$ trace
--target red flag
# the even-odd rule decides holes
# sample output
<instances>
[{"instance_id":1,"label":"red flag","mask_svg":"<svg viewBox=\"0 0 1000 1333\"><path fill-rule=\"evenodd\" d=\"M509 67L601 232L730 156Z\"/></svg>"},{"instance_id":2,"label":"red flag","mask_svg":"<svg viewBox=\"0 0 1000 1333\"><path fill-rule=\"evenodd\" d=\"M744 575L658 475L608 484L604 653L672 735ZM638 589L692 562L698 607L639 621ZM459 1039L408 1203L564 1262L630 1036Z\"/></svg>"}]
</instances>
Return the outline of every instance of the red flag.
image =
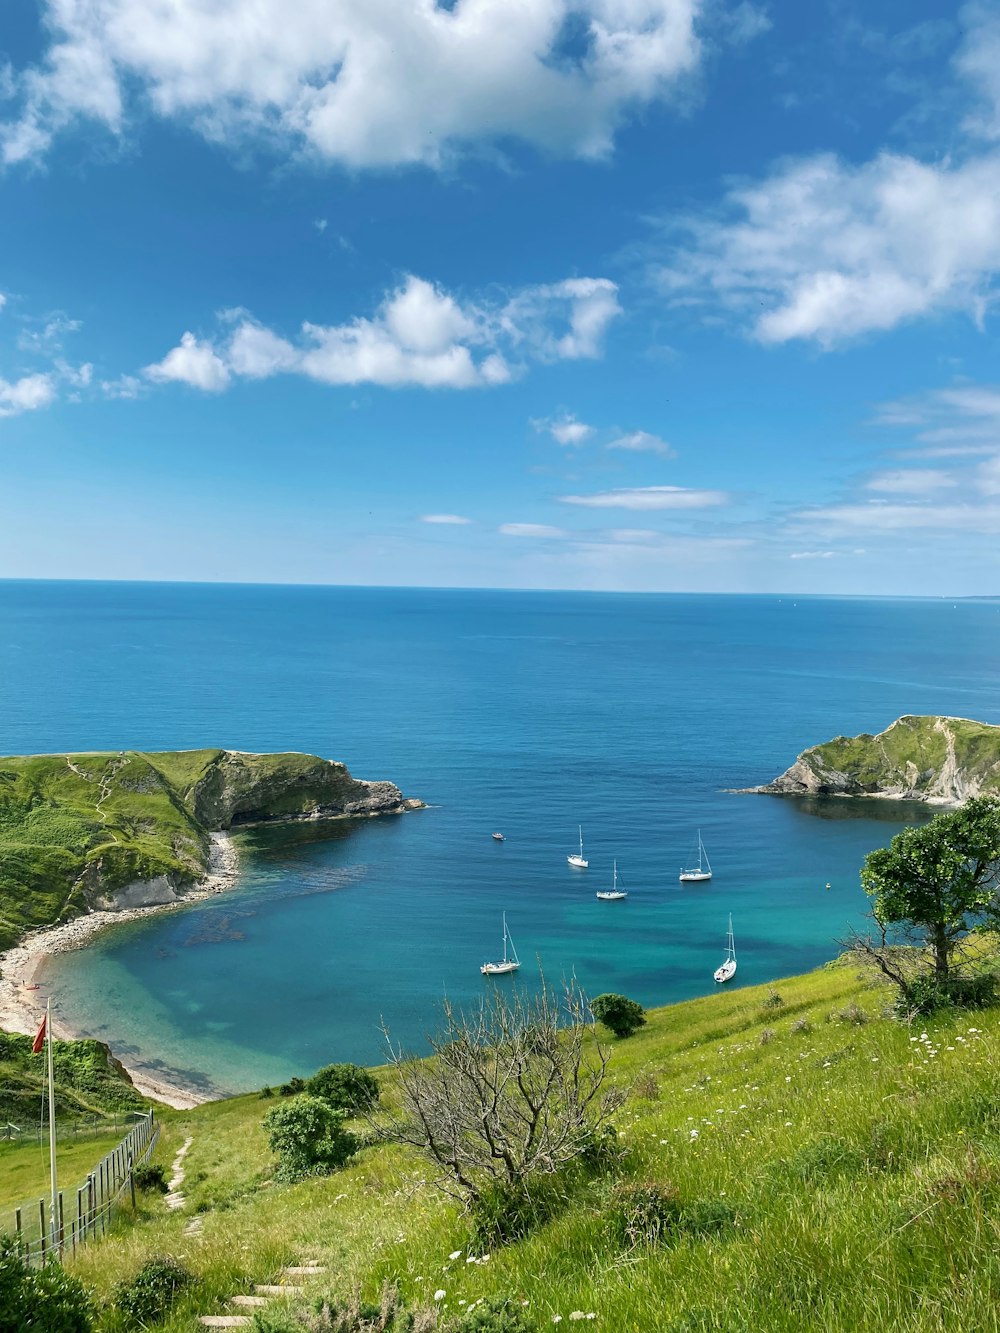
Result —
<instances>
[{"instance_id":1,"label":"red flag","mask_svg":"<svg viewBox=\"0 0 1000 1333\"><path fill-rule=\"evenodd\" d=\"M34 1039L32 1047L32 1053L39 1053L42 1049L45 1041L47 1020L44 1016Z\"/></svg>"}]
</instances>

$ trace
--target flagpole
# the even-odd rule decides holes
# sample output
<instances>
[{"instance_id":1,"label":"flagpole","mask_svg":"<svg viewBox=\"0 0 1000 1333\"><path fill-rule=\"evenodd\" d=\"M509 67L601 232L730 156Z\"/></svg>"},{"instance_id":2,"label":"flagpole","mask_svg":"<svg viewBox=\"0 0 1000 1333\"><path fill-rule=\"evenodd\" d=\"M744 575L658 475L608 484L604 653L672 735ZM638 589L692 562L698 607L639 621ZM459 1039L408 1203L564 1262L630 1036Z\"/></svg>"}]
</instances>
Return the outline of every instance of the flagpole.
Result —
<instances>
[{"instance_id":1,"label":"flagpole","mask_svg":"<svg viewBox=\"0 0 1000 1333\"><path fill-rule=\"evenodd\" d=\"M50 1222L53 1248L57 1254L61 1252L61 1239L59 1226L56 1139L55 1100L53 1065L53 1041L50 1012L51 999L46 1001L46 1025L50 1156L51 1209Z\"/></svg>"}]
</instances>

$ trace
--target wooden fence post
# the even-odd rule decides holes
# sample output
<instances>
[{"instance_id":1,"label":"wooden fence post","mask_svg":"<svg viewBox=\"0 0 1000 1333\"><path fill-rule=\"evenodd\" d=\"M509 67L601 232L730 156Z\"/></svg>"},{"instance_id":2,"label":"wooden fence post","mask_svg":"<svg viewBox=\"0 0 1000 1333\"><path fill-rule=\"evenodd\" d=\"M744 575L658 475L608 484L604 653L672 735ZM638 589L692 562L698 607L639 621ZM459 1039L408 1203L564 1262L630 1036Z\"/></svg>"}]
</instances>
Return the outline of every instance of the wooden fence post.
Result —
<instances>
[{"instance_id":1,"label":"wooden fence post","mask_svg":"<svg viewBox=\"0 0 1000 1333\"><path fill-rule=\"evenodd\" d=\"M130 1153L128 1160L128 1173L131 1196L132 1209L136 1209L136 1193L133 1170L133 1158Z\"/></svg>"}]
</instances>

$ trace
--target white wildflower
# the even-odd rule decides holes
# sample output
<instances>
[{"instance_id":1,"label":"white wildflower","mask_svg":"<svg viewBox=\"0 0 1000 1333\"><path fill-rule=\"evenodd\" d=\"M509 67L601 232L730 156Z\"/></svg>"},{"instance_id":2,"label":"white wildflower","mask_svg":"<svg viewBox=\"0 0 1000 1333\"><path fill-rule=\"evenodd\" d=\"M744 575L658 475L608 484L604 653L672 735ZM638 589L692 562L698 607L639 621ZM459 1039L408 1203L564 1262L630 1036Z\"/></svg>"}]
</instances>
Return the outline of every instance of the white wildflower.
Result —
<instances>
[{"instance_id":1,"label":"white wildflower","mask_svg":"<svg viewBox=\"0 0 1000 1333\"><path fill-rule=\"evenodd\" d=\"M439 1302L445 1298L446 1292L444 1289L438 1289L434 1294L433 1298L435 1302Z\"/></svg>"},{"instance_id":2,"label":"white wildflower","mask_svg":"<svg viewBox=\"0 0 1000 1333\"><path fill-rule=\"evenodd\" d=\"M449 1254L449 1260L455 1260L460 1257L462 1250L457 1250Z\"/></svg>"}]
</instances>

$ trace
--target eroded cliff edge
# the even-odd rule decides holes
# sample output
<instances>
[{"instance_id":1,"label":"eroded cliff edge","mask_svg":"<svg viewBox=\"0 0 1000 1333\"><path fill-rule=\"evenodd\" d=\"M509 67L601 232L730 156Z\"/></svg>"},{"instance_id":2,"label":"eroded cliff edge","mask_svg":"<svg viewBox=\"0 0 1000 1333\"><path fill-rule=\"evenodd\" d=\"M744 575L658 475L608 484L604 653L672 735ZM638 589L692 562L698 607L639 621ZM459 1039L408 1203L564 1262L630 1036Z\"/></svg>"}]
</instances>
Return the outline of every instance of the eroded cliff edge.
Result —
<instances>
[{"instance_id":1,"label":"eroded cliff edge","mask_svg":"<svg viewBox=\"0 0 1000 1333\"><path fill-rule=\"evenodd\" d=\"M748 790L755 793L806 796L863 796L954 805L979 795L1000 795L1000 726L955 717L906 715L898 719L880 733L837 738L803 751L792 766L771 782Z\"/></svg>"},{"instance_id":2,"label":"eroded cliff edge","mask_svg":"<svg viewBox=\"0 0 1000 1333\"><path fill-rule=\"evenodd\" d=\"M284 820L318 820L399 813L423 803L405 798L393 782L356 780L342 763L300 753L254 754L214 749L153 753L135 751L0 758L0 948L13 943L25 929L59 922L96 909L138 907L174 901L218 871L219 833L240 824Z\"/></svg>"}]
</instances>

